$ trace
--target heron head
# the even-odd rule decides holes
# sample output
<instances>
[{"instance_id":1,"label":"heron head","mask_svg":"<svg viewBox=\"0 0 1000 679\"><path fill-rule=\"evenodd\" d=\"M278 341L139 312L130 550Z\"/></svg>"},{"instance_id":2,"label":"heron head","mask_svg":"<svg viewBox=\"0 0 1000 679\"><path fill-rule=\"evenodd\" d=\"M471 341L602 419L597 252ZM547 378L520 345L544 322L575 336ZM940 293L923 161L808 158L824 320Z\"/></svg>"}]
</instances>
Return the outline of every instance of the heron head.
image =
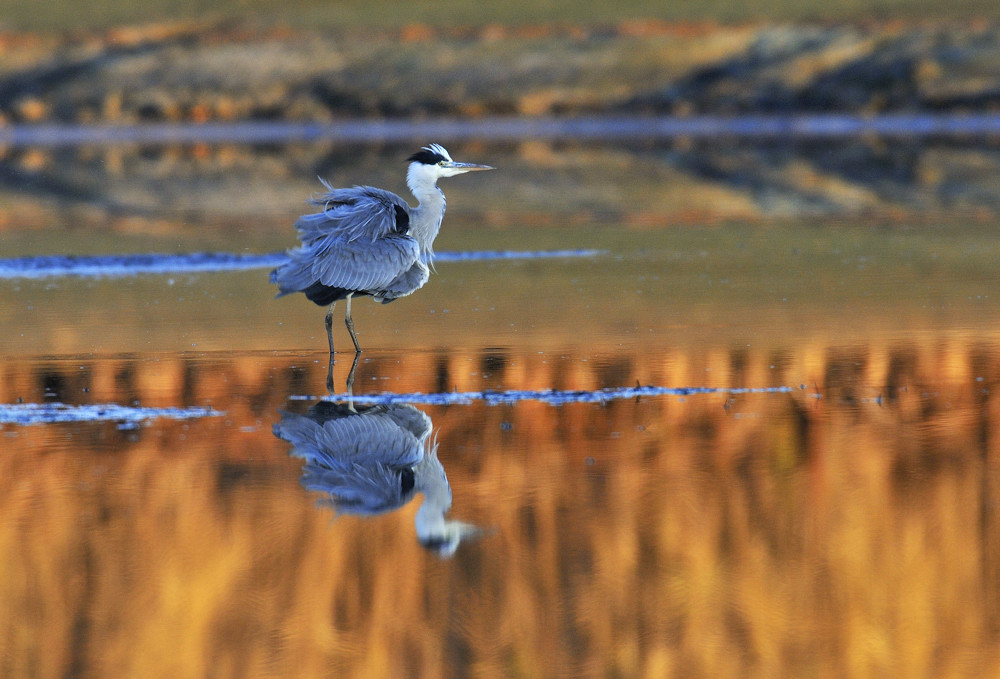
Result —
<instances>
[{"instance_id":1,"label":"heron head","mask_svg":"<svg viewBox=\"0 0 1000 679\"><path fill-rule=\"evenodd\" d=\"M454 161L446 149L438 144L433 144L423 148L409 157L411 172L418 172L434 178L448 177L472 171L493 170L492 166Z\"/></svg>"}]
</instances>

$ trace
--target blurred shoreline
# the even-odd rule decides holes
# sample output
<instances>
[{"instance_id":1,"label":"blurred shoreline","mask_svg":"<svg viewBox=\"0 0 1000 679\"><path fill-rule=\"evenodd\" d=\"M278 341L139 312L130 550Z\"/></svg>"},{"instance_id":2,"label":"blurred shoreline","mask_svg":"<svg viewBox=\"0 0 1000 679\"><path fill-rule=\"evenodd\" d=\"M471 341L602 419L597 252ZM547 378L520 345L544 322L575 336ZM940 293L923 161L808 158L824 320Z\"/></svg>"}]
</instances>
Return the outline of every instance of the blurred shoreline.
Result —
<instances>
[{"instance_id":1,"label":"blurred shoreline","mask_svg":"<svg viewBox=\"0 0 1000 679\"><path fill-rule=\"evenodd\" d=\"M59 34L0 33L0 202L0 231L86 223L120 229L177 229L177 219L284 224L316 187L315 176L401 188L395 163L415 142L444 141L459 155L489 155L514 183L477 205L477 220L501 228L549 210L552 197L535 191L539 178L559 169L567 219L651 226L736 220L873 218L895 222L958 213L976 222L1000 214L1000 135L990 131L1000 124L1000 24L983 21L733 25L634 21L602 26L555 24L442 29L415 23L398 29L312 30L178 22ZM644 207L603 189L608 170L630 174L645 191ZM979 121L978 134L936 135L919 132L927 120L947 128L951 121ZM763 120L766 135L734 141L733 130L752 127ZM828 127L800 135L792 121L806 120ZM879 121L910 121L888 139ZM49 132L73 142L68 146L45 141ZM241 129L246 138L211 138Z\"/></svg>"},{"instance_id":2,"label":"blurred shoreline","mask_svg":"<svg viewBox=\"0 0 1000 679\"><path fill-rule=\"evenodd\" d=\"M468 223L504 230L541 220L569 226L603 225L645 230L681 225L743 222L867 220L888 225L962 222L985 223L1000 213L1000 145L994 139L929 138L906 140L866 137L855 139L693 139L541 140L446 143L455 157L482 158L505 170L487 192L469 182L450 185L451 215ZM237 227L246 239L255 235L254 251L269 251L285 244L265 238L267 233L284 233L291 218L305 210L304 200L320 188L317 175L336 185L364 183L404 192L402 161L418 142L348 143L327 138L269 145L232 143L94 144L66 147L0 146L0 232L7 234L7 255L45 253L29 242L55 231L71 234L86 226L101 232L142 235L182 233L198 242L216 233L199 247L217 250L223 234ZM629 191L612 190L627 176ZM540 185L554 185L552 191L538 191Z\"/></svg>"},{"instance_id":3,"label":"blurred shoreline","mask_svg":"<svg viewBox=\"0 0 1000 679\"><path fill-rule=\"evenodd\" d=\"M248 121L325 123L347 119L393 119L634 115L676 116L817 113L885 114L906 112L994 113L1000 110L1000 25L984 21L959 23L777 24L725 25L634 21L599 27L560 24L528 27L435 28L423 25L341 32L248 28L179 22L56 35L0 33L0 125L51 122L82 124L194 123Z\"/></svg>"}]
</instances>

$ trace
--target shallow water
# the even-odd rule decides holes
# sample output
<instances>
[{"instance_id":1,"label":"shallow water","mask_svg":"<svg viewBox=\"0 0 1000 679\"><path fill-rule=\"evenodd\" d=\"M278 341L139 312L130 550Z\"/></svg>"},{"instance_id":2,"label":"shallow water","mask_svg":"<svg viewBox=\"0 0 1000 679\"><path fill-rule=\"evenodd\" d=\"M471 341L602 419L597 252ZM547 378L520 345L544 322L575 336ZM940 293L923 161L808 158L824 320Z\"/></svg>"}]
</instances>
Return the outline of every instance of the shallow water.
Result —
<instances>
[{"instance_id":1,"label":"shallow water","mask_svg":"<svg viewBox=\"0 0 1000 679\"><path fill-rule=\"evenodd\" d=\"M0 676L652 676L993 676L1000 670L1000 544L997 518L1000 345L998 222L985 197L944 212L924 193L873 218L803 211L779 218L736 219L716 173L682 195L661 192L648 173L675 173L678 149L664 154L666 171L645 150L465 148L465 157L551 176L548 208L523 183L502 175L450 179L442 251L586 250L591 256L443 261L425 289L392 305L354 304L361 345L351 396L343 393L355 355L340 352L333 370L339 406L329 406L323 310L299 298L275 300L264 269L1 279L0 313L5 329L0 367L1 561ZM135 189L125 172L101 194L27 192L6 215L5 256L208 252L263 255L290 244L292 221L312 185L254 221L234 218L231 203L178 205L159 211L109 198ZM585 209L566 211L566 193L595 157L614 168ZM677 226L677 199L711 207ZM394 167L395 155L374 153L361 167ZM750 202L774 192L726 187ZM191 180L183 162L164 190ZM346 329L336 324L338 349L350 347ZM511 195L509 223L495 193ZM731 168L755 150L733 149Z\"/></svg>"}]
</instances>

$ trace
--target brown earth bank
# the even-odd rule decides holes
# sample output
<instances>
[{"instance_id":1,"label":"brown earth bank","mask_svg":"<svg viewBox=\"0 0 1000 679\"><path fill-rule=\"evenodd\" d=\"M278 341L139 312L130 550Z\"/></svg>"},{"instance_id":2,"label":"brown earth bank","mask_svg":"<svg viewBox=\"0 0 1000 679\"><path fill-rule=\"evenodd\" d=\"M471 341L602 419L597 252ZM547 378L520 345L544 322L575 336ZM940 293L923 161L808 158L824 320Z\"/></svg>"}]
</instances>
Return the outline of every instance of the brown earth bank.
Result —
<instances>
[{"instance_id":1,"label":"brown earth bank","mask_svg":"<svg viewBox=\"0 0 1000 679\"><path fill-rule=\"evenodd\" d=\"M126 124L179 121L323 121L362 117L648 114L737 114L749 112L853 112L866 114L903 111L987 112L1000 110L1000 25L986 21L961 23L765 24L733 26L636 21L598 27L563 24L509 28L502 26L440 29L422 25L339 33L179 23L120 28L98 33L36 34L0 33L0 124L44 122Z\"/></svg>"}]
</instances>

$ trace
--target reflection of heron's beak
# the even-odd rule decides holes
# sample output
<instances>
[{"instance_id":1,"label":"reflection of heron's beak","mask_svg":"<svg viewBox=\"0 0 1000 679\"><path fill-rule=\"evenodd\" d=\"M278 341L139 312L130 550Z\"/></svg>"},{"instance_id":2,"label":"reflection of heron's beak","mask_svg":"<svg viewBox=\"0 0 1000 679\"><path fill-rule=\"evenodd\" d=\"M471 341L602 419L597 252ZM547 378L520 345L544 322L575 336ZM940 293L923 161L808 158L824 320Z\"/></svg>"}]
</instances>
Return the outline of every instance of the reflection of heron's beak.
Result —
<instances>
[{"instance_id":1,"label":"reflection of heron's beak","mask_svg":"<svg viewBox=\"0 0 1000 679\"><path fill-rule=\"evenodd\" d=\"M496 529L490 528L485 528L459 521L453 521L452 523L460 539L460 540L475 539L491 534Z\"/></svg>"},{"instance_id":2,"label":"reflection of heron's beak","mask_svg":"<svg viewBox=\"0 0 1000 679\"><path fill-rule=\"evenodd\" d=\"M427 532L422 535L418 529L418 538L421 544L427 549L434 552L439 556L446 558L453 556L461 543L466 540L474 540L493 533L494 529L485 529L475 525L455 520L445 520L439 531Z\"/></svg>"},{"instance_id":3,"label":"reflection of heron's beak","mask_svg":"<svg viewBox=\"0 0 1000 679\"><path fill-rule=\"evenodd\" d=\"M451 161L444 164L443 166L461 172L491 170L496 169L491 166Z\"/></svg>"}]
</instances>

